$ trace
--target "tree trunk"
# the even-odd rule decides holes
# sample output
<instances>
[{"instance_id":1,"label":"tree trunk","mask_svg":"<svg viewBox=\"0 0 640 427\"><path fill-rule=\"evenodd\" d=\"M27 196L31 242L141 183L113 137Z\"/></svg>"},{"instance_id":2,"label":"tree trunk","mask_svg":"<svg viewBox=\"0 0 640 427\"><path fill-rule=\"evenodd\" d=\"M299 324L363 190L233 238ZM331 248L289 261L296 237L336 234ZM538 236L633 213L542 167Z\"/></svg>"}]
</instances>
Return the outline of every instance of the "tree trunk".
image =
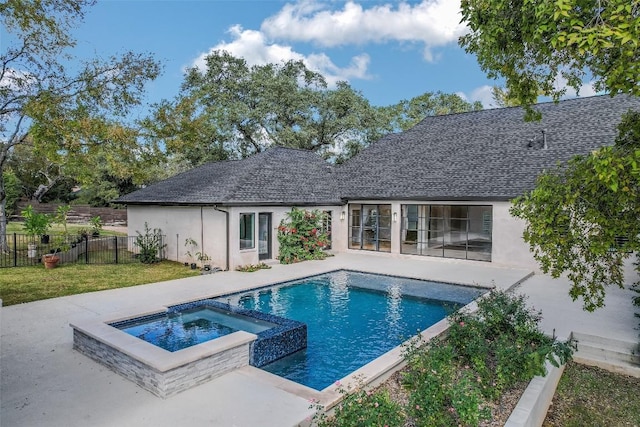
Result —
<instances>
[{"instance_id":1,"label":"tree trunk","mask_svg":"<svg viewBox=\"0 0 640 427\"><path fill-rule=\"evenodd\" d=\"M4 182L4 178L0 167L0 253L5 253L9 251L6 234L7 226L6 196L6 194Z\"/></svg>"}]
</instances>

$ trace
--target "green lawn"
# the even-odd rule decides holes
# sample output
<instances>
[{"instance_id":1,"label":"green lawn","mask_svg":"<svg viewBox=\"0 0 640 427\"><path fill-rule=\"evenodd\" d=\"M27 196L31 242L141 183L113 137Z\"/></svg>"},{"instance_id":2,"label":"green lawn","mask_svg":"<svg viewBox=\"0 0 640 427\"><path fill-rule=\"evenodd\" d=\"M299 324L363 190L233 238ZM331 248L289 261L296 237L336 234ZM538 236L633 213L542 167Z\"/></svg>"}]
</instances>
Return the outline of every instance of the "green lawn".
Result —
<instances>
[{"instance_id":1,"label":"green lawn","mask_svg":"<svg viewBox=\"0 0 640 427\"><path fill-rule=\"evenodd\" d=\"M47 270L41 265L30 267L8 268L0 268L0 297L3 301L4 306L76 294L102 290L126 287L199 275L199 271L190 269L178 263L169 261L164 261L156 264L144 264L140 263L99 265L73 264L67 264L61 265L54 269Z\"/></svg>"},{"instance_id":2,"label":"green lawn","mask_svg":"<svg viewBox=\"0 0 640 427\"><path fill-rule=\"evenodd\" d=\"M640 426L640 379L612 373L598 368L572 363L568 363L561 378L543 427L575 427Z\"/></svg>"},{"instance_id":3,"label":"green lawn","mask_svg":"<svg viewBox=\"0 0 640 427\"><path fill-rule=\"evenodd\" d=\"M17 233L18 234L25 234L22 222L9 222L7 225L7 229L6 233L9 234ZM72 234L78 234L82 230L86 230L91 232L91 226L87 224L68 224L67 229L68 233ZM62 234L64 231L63 227L59 224L52 224L48 232L50 234ZM127 233L121 233L106 229L102 229L100 232L100 236L118 235L123 236Z\"/></svg>"}]
</instances>

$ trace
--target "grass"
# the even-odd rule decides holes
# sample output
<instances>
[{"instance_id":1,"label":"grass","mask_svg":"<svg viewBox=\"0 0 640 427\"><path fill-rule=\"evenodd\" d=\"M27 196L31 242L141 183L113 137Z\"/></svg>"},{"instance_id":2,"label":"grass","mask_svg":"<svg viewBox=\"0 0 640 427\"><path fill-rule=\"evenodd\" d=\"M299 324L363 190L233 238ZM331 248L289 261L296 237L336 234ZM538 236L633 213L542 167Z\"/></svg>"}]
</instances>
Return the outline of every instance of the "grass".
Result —
<instances>
[{"instance_id":1,"label":"grass","mask_svg":"<svg viewBox=\"0 0 640 427\"><path fill-rule=\"evenodd\" d=\"M0 268L0 297L3 301L4 306L58 297L103 290L127 287L182 278L199 275L199 271L187 268L178 262L164 261L156 264L144 264L140 263L100 265L72 264L61 265L54 269L47 270L41 265L31 267L9 268Z\"/></svg>"},{"instance_id":2,"label":"grass","mask_svg":"<svg viewBox=\"0 0 640 427\"><path fill-rule=\"evenodd\" d=\"M7 225L7 229L6 233L9 234L17 233L18 234L25 234L22 222L9 222ZM77 234L80 230L85 230L91 233L91 226L87 224L68 224L67 227L68 233L73 234ZM63 227L59 224L52 224L48 231L49 234L62 234L64 231ZM100 236L111 236L116 235L123 236L127 233L122 233L107 229L103 228L100 232Z\"/></svg>"},{"instance_id":3,"label":"grass","mask_svg":"<svg viewBox=\"0 0 640 427\"><path fill-rule=\"evenodd\" d=\"M561 426L565 427L612 426L640 426L640 379L612 373L598 368L581 365L574 363L568 363L561 378L543 427Z\"/></svg>"}]
</instances>

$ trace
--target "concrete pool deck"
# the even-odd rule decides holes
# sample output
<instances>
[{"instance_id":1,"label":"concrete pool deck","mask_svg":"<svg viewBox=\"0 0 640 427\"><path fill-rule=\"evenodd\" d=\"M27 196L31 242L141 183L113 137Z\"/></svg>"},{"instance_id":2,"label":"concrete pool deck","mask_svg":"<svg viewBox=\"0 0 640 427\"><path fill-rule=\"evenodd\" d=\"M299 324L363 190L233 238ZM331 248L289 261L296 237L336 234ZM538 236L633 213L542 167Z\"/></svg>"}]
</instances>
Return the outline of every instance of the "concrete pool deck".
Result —
<instances>
[{"instance_id":1,"label":"concrete pool deck","mask_svg":"<svg viewBox=\"0 0 640 427\"><path fill-rule=\"evenodd\" d=\"M518 291L529 295L529 303L543 312L542 328L563 337L574 331L637 342L636 320L630 291L611 288L607 296L607 307L593 313L583 313L581 303L569 300L567 280L555 280L543 275L530 276L531 272L523 269L501 268L488 263L421 258L398 258L376 254L342 253L323 261L314 261L285 266L279 265L253 273L227 272L134 287L71 296L6 307L0 309L0 426L171 426L180 425L203 426L295 426L312 414L307 398L315 396L313 391L290 383L251 367L240 369L167 399L157 397L72 349L72 331L68 323L78 320L95 318L114 313L149 309L284 281L343 268L463 284L494 285L499 288L509 288L518 283Z\"/></svg>"}]
</instances>

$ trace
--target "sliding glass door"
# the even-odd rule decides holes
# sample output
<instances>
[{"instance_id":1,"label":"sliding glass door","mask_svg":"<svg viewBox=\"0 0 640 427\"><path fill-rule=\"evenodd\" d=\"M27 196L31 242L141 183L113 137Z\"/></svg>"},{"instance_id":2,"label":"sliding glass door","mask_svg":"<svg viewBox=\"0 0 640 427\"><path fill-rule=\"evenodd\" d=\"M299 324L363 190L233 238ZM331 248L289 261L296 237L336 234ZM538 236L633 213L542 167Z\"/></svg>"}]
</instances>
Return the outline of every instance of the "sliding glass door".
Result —
<instances>
[{"instance_id":1,"label":"sliding glass door","mask_svg":"<svg viewBox=\"0 0 640 427\"><path fill-rule=\"evenodd\" d=\"M463 259L490 261L492 246L492 206L461 205L402 205L401 253Z\"/></svg>"},{"instance_id":2,"label":"sliding glass door","mask_svg":"<svg viewBox=\"0 0 640 427\"><path fill-rule=\"evenodd\" d=\"M391 252L391 205L383 205L363 204L361 205L350 205L349 214L349 248L374 251Z\"/></svg>"}]
</instances>

